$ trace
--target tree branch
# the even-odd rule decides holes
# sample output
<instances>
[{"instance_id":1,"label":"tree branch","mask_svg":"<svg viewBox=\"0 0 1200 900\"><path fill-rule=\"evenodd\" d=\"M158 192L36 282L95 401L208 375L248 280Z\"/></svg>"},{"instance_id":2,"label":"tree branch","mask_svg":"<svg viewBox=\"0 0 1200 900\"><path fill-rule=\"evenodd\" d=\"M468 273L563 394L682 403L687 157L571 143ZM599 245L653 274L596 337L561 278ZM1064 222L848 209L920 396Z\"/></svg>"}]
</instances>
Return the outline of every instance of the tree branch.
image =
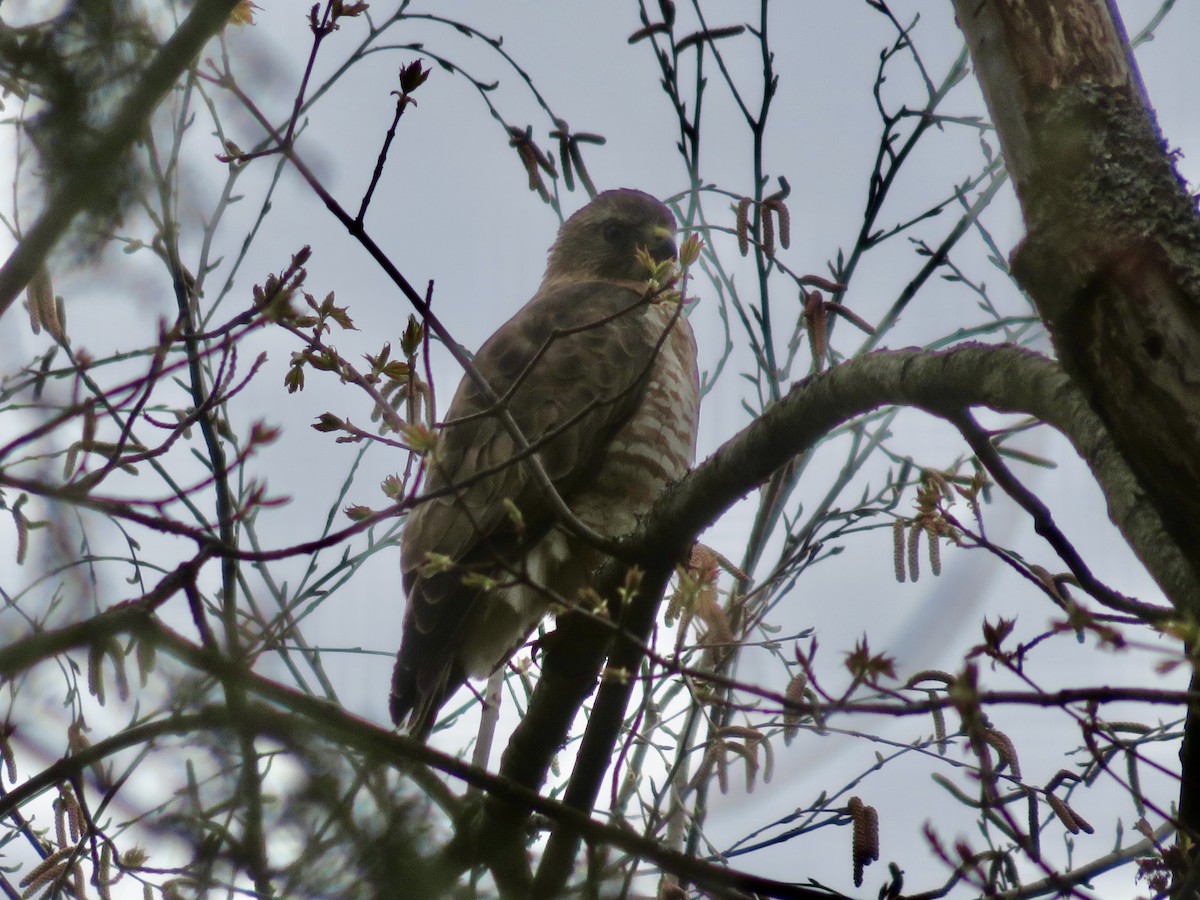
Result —
<instances>
[{"instance_id":1,"label":"tree branch","mask_svg":"<svg viewBox=\"0 0 1200 900\"><path fill-rule=\"evenodd\" d=\"M1036 303L1064 367L1090 401L1193 570L1200 573L1200 403L1194 390L1200 371L1200 217L1157 128L1114 4L1103 0L1009 0L987 3L958 0L954 4L1024 212L1028 234L1013 256L1013 272ZM1189 617L1200 618L1200 606L1188 604Z\"/></svg>"},{"instance_id":2,"label":"tree branch","mask_svg":"<svg viewBox=\"0 0 1200 900\"><path fill-rule=\"evenodd\" d=\"M1110 515L1178 608L1189 608L1199 595L1190 570L1152 513L1141 504L1133 478L1112 447L1101 424L1055 362L1012 346L966 345L946 352L892 351L869 354L799 382L784 398L661 496L637 532L621 541L633 558L641 560L646 574L630 610L610 601L610 614L638 625L621 635L611 657L613 667L635 673L671 567L683 548L745 494L763 484L777 467L814 446L826 433L847 420L885 405L910 405L944 417L977 405L1003 412L1031 414L1061 431L1085 459L1110 499ZM516 730L502 761L501 773L533 789L541 788L554 753L566 740L573 719L596 683L612 634L580 616L563 616L546 649L542 673L528 710ZM616 677L605 682L588 724L587 751L581 751L566 794L574 808L591 810L618 738L622 716L629 686ZM512 834L520 811L496 802L489 806L487 834ZM595 586L603 597L614 597L625 578L625 566L614 560L600 569ZM561 838L550 866L560 878L569 868L577 842L569 836ZM548 871L538 889L552 892L553 882Z\"/></svg>"},{"instance_id":3,"label":"tree branch","mask_svg":"<svg viewBox=\"0 0 1200 900\"><path fill-rule=\"evenodd\" d=\"M155 109L183 72L189 68L208 40L225 26L238 0L198 0L183 23L161 47L134 87L114 111L109 124L98 136L93 151L73 168L47 202L45 208L0 269L0 315L4 314L41 265L77 215L95 199L97 186L102 183L94 173L110 169L144 132Z\"/></svg>"},{"instance_id":4,"label":"tree branch","mask_svg":"<svg viewBox=\"0 0 1200 900\"><path fill-rule=\"evenodd\" d=\"M1112 0L953 0L1022 207L1028 234L1011 259L1013 273L1035 301L1064 367L1100 417L1192 571L1200 574L1200 400L1194 387L1200 379L1200 217L1186 182L1181 178L1159 130L1115 4ZM1197 716L1188 714L1184 786L1196 783ZM1189 799L1182 825L1194 837L1200 833L1200 811ZM1200 620L1200 606L1175 602L1192 624ZM1200 881L1193 852L1191 879Z\"/></svg>"}]
</instances>

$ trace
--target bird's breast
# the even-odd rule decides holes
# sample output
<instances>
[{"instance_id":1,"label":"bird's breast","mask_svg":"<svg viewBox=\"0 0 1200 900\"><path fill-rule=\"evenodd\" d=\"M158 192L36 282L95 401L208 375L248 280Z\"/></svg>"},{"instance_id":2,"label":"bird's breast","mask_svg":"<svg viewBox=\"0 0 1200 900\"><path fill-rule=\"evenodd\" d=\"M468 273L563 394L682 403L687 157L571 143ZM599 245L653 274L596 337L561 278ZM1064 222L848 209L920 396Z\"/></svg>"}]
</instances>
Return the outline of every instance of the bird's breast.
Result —
<instances>
[{"instance_id":1,"label":"bird's breast","mask_svg":"<svg viewBox=\"0 0 1200 900\"><path fill-rule=\"evenodd\" d=\"M613 434L592 476L576 487L567 501L573 513L588 526L607 537L617 537L633 530L664 488L684 474L694 458L699 401L699 388L694 337L685 317L680 316L673 322L675 306L662 302L648 309L643 325L652 330L655 343L666 334L655 356L641 402L628 420ZM457 656L468 674L484 678L512 652L546 614L552 595L571 603L604 557L556 527L552 529L516 563L522 577L496 591L472 612L475 619Z\"/></svg>"},{"instance_id":2,"label":"bird's breast","mask_svg":"<svg viewBox=\"0 0 1200 900\"><path fill-rule=\"evenodd\" d=\"M605 536L616 537L635 529L638 517L646 513L662 489L685 474L694 458L699 404L699 384L693 334L686 318L681 315L670 325L676 311L673 303L658 303L647 311L647 326L654 330L655 340L671 327L656 356L640 405L613 436L593 477L579 487L569 502L572 510L581 520Z\"/></svg>"}]
</instances>

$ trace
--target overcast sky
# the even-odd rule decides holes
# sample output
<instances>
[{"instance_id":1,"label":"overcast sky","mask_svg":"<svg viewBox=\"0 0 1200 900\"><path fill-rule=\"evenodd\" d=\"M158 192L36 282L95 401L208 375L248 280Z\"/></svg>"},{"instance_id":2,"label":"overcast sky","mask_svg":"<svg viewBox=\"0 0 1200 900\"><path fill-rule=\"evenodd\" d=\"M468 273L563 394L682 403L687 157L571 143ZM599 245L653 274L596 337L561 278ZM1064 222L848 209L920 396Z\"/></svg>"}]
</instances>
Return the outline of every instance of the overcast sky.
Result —
<instances>
[{"instance_id":1,"label":"overcast sky","mask_svg":"<svg viewBox=\"0 0 1200 900\"><path fill-rule=\"evenodd\" d=\"M462 344L475 347L534 293L559 220L532 192L498 125L467 81L436 67L401 126L366 225L414 286L434 280L434 307ZM880 51L895 34L865 3L792 1L773 4L771 21L780 85L765 154L769 174L791 182L792 244L786 260L795 271L819 273L856 235L881 125L870 94ZM530 2L428 4L505 41L503 46L573 130L603 133L609 142L584 151L598 188L636 187L665 198L689 187L674 144L673 118L647 45L625 40L638 26L635 3ZM983 555L946 552L944 576L898 587L892 575L890 535L880 530L804 576L783 619L785 632L816 627L829 666L867 629L873 646L897 656L901 677L926 668L958 669L981 615L1021 615L1043 626L1051 616L1044 603ZM291 504L260 515L259 528L275 547L310 539L319 530L357 451L307 427L328 409L366 425L367 399L314 371L303 394L287 395L281 384L295 341L271 332L248 341L243 359L265 349L270 362L231 409L237 426L261 418L286 427L284 438L251 467ZM410 311L396 290L291 171L285 171L268 220L224 305L229 316L246 304L252 284L282 269L299 245L313 245L308 288L319 296L334 290L362 331L337 340L349 359L397 338ZM305 624L309 640L332 648L360 647L378 656L326 654L325 663L348 710L385 724L388 679L403 612L396 553L379 555ZM396 67L422 55L398 50L373 55L312 108L297 149L335 195L355 209L390 117ZM172 313L169 285L152 259L115 254L87 272L62 271L55 288L65 297L72 341L96 354L153 341L156 317ZM1153 602L1162 599L1107 520L1103 499L1064 441L1042 428L1019 446L1060 461L1057 470L1020 469L1101 578L1123 592ZM772 789L714 797L709 833L718 848L871 768L874 746L803 738L780 753ZM1183 173L1199 177L1200 133L1194 101L1200 81L1200 4L1184 1L1137 57L1168 142L1181 149ZM236 70L277 122L285 116L309 47L300 4L262 0L258 24L228 36ZM551 125L516 73L484 45L441 25L416 23L384 43L422 42L483 81L501 81L492 98L509 122L525 125L546 148ZM885 837L883 860L897 859L922 886L937 883L919 832L933 788L926 773L904 779L899 765L857 788L880 811ZM974 130L948 129L914 157L881 223L901 221L980 168L985 155ZM802 846L791 844L736 860L751 871L779 878L813 877L848 888L848 835L829 829ZM703 179L750 194L747 134L713 71ZM905 241L872 256L857 276L845 301L868 320L876 320L924 262ZM972 298L959 287L938 281L884 343L890 347L920 344L970 322ZM902 22L922 14L913 37L933 78L941 78L962 47L949 2L893 3ZM738 355L702 406L701 459L745 425L745 357ZM1061 659L1063 683L1169 684L1152 671L1155 654L1102 657L1090 645ZM912 413L898 421L896 447L930 466L949 465L965 451L948 427ZM989 535L1054 569L1052 558L1021 517L1000 504L989 519ZM225 171L208 145L188 157L192 212L209 206ZM15 309L0 322L0 358L26 360L49 345ZM717 365L723 342L715 301L698 282L695 318L703 369ZM367 453L348 502L385 505L375 486L398 467L395 457L380 447ZM1006 254L1022 234L1016 202L1006 187L983 219ZM737 559L749 526L746 504L714 526L703 540ZM977 246L962 259L1016 314L1028 308ZM238 187L246 196L231 214L248 222L258 213L274 164L261 160ZM841 458L833 445L807 471L797 497L809 506L821 497ZM882 94L891 107L922 102L912 65L896 63ZM723 42L734 75L750 85L761 67L756 45L745 36ZM361 40L362 24L351 22L326 43L317 66L318 82ZM943 112L985 115L976 83L970 77L956 88ZM1112 816L1094 809L1105 830L1077 841L1077 861L1112 848ZM718 2L704 6L710 26L738 24L757 4ZM247 118L230 112L224 121L230 137L246 148L262 136ZM1159 3L1120 2L1129 33L1139 32ZM997 726L1014 733L1042 727L1034 714L1006 711ZM443 407L460 374L440 356L434 370ZM918 234L936 244L955 222L957 210L923 224ZM724 259L746 289L754 282L753 266L723 245ZM1033 756L1021 760L1041 783L1066 760ZM1128 869L1100 894L1114 899L1138 894ZM244 230L232 225L224 252L231 261ZM562 198L566 215L587 201L578 191ZM749 656L739 674L771 676ZM839 349L852 354L857 337L842 328ZM908 741L914 733L908 724L883 732ZM441 742L449 749L462 743L458 731ZM1053 745L1055 755L1073 748L1069 740ZM21 579L4 561L3 578ZM209 300L224 276L210 278Z\"/></svg>"}]
</instances>

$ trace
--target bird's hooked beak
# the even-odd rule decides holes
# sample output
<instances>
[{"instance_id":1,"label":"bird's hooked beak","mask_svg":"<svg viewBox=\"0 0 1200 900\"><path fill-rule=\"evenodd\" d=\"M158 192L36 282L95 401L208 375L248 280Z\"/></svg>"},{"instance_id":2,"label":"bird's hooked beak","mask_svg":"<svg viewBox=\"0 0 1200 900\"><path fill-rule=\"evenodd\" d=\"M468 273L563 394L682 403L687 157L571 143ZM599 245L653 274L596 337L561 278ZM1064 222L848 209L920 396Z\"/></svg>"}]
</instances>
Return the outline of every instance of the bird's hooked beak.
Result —
<instances>
[{"instance_id":1,"label":"bird's hooked beak","mask_svg":"<svg viewBox=\"0 0 1200 900\"><path fill-rule=\"evenodd\" d=\"M647 250L655 260L660 262L677 258L677 248L674 238L674 230L664 226L655 226L652 232L652 241Z\"/></svg>"}]
</instances>

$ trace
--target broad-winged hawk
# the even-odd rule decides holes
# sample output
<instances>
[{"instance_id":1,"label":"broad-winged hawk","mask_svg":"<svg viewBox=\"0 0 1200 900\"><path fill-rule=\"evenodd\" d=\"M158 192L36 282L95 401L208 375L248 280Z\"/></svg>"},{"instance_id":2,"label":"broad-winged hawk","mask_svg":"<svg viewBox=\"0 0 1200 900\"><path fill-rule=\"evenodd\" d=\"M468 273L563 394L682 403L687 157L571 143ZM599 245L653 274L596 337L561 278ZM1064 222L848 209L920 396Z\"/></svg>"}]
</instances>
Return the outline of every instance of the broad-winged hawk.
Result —
<instances>
[{"instance_id":1,"label":"broad-winged hawk","mask_svg":"<svg viewBox=\"0 0 1200 900\"><path fill-rule=\"evenodd\" d=\"M674 218L665 206L641 191L617 190L602 193L562 224L540 287L535 296L483 344L473 363L537 453L552 484L576 517L600 535L613 538L631 530L664 487L687 471L695 450L699 395L694 336L676 304L650 295L646 265L636 259L639 246L659 261L675 257ZM402 579L408 598L403 637L393 676L389 712L398 725L407 719L414 734L427 735L442 704L468 677L486 677L519 647L546 613L553 596L572 602L604 557L556 523L552 506L527 465L516 459L518 446L493 406L471 380L464 377L447 412L438 450L429 460L423 495L438 494L414 507L402 532Z\"/></svg>"}]
</instances>

